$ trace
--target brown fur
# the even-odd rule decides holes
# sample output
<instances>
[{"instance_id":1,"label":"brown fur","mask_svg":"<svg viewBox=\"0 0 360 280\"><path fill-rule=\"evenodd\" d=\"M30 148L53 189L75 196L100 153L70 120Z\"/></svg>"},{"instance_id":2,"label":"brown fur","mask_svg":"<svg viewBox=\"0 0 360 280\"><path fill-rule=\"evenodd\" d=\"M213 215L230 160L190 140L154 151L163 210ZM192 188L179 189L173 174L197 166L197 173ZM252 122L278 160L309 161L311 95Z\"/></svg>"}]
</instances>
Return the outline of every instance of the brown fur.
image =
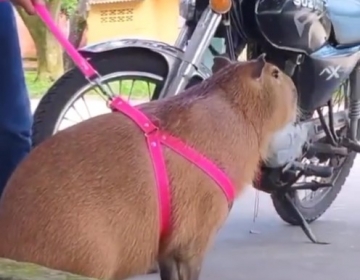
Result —
<instances>
[{"instance_id":1,"label":"brown fur","mask_svg":"<svg viewBox=\"0 0 360 280\"><path fill-rule=\"evenodd\" d=\"M14 173L7 186L0 204L0 257L36 263L53 268L102 279L123 279L133 275L145 273L155 261L159 260L162 279L198 280L202 260L216 233L228 215L228 204L220 188L206 175L177 154L165 149L166 162L171 184L172 226L170 235L166 239L159 241L159 225L154 173L143 134L129 118L119 113L112 113L93 118L58 133L33 150ZM238 194L253 180L260 160L265 157L269 137L292 119L296 112L296 94L294 84L278 68L265 62L263 56L256 60L244 63L229 63L220 58L215 61L214 71L224 68L208 80L174 97L145 104L139 107L166 131L181 138L219 165L232 180ZM178 268L180 279L175 275Z\"/></svg>"}]
</instances>

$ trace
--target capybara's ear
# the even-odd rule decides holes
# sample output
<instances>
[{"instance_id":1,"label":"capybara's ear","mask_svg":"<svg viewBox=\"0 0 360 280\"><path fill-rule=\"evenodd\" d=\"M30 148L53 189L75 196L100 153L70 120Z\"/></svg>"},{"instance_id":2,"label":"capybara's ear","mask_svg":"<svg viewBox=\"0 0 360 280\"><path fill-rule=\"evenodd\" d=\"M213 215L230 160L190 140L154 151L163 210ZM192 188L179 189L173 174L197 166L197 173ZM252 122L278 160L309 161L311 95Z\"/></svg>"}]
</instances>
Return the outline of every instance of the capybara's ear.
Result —
<instances>
[{"instance_id":1,"label":"capybara's ear","mask_svg":"<svg viewBox=\"0 0 360 280\"><path fill-rule=\"evenodd\" d=\"M255 65L253 71L253 78L258 79L260 80L263 74L265 66L266 66L266 62L265 58L266 54L264 53L263 52L255 61Z\"/></svg>"},{"instance_id":2,"label":"capybara's ear","mask_svg":"<svg viewBox=\"0 0 360 280\"><path fill-rule=\"evenodd\" d=\"M212 72L215 73L222 69L223 68L230 64L232 64L232 61L226 57L224 56L218 56L214 57L214 59L212 68Z\"/></svg>"}]
</instances>

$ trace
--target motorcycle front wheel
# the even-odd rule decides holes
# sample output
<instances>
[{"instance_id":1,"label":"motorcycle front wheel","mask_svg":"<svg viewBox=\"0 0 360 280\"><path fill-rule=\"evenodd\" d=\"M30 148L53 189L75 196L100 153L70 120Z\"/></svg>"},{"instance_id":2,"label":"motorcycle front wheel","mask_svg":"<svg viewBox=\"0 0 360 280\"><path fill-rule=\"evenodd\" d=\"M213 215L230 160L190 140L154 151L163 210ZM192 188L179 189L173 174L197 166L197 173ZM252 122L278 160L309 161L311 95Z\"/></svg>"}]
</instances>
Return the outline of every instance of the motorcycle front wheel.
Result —
<instances>
[{"instance_id":1,"label":"motorcycle front wheel","mask_svg":"<svg viewBox=\"0 0 360 280\"><path fill-rule=\"evenodd\" d=\"M106 101L97 88L89 83L78 69L74 68L64 74L61 78L57 80L40 101L34 113L33 134L33 146L36 146L49 137L66 127L98 114L106 113L111 111L106 106ZM156 99L163 85L167 75L168 67L165 61L149 52L133 49L114 52L109 52L96 55L89 61L102 77L102 83L112 88L115 93L124 94L130 98L129 91L134 89L137 96L136 101L143 102L152 99ZM80 104L82 107L82 112L87 112L87 117L80 116ZM93 104L92 108L86 103L89 99ZM91 97L85 99L85 95L90 92ZM144 97L146 89L148 92ZM69 116L72 114L71 121ZM92 101L97 98L96 102Z\"/></svg>"}]
</instances>

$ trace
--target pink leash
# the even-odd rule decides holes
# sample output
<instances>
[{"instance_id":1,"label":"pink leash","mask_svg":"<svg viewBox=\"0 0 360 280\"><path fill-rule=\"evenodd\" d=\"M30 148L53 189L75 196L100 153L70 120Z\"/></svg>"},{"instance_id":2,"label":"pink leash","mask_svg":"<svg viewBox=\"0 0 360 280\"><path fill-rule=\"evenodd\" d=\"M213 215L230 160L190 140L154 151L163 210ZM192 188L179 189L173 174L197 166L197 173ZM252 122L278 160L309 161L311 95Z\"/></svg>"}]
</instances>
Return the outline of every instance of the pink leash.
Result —
<instances>
[{"instance_id":1,"label":"pink leash","mask_svg":"<svg viewBox=\"0 0 360 280\"><path fill-rule=\"evenodd\" d=\"M171 218L171 202L170 185L163 152L162 145L166 146L199 168L213 180L215 181L222 190L231 206L235 197L235 190L228 176L212 162L177 138L172 136L161 130L153 123L143 113L126 102L119 97L115 97L110 104L111 108L124 114L134 121L144 133L153 165L155 177L157 185L157 190L160 220L160 233L162 237L169 231ZM97 74L94 68L79 53L69 42L58 28L51 17L45 6L39 4L35 6L37 13L71 58L84 75L89 79Z\"/></svg>"},{"instance_id":2,"label":"pink leash","mask_svg":"<svg viewBox=\"0 0 360 280\"><path fill-rule=\"evenodd\" d=\"M41 19L50 31L62 46L63 48L72 59L77 66L86 78L90 78L97 74L97 73L87 60L82 57L82 56L73 46L68 40L57 26L51 16L44 4L35 4L35 8L36 12Z\"/></svg>"}]
</instances>

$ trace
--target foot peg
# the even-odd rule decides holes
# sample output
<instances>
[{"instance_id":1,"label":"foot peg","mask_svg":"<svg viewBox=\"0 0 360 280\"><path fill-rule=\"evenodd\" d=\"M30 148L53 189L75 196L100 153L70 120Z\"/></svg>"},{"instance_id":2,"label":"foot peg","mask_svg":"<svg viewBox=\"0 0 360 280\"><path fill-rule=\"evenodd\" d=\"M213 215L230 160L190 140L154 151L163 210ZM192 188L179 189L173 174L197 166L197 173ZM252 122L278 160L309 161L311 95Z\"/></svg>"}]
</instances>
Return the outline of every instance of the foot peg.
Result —
<instances>
[{"instance_id":1,"label":"foot peg","mask_svg":"<svg viewBox=\"0 0 360 280\"><path fill-rule=\"evenodd\" d=\"M312 176L324 178L328 178L328 177L332 176L334 170L333 167L329 166L322 166L311 164L306 164L299 162L292 162L285 168L288 170L301 171L306 176Z\"/></svg>"},{"instance_id":2,"label":"foot peg","mask_svg":"<svg viewBox=\"0 0 360 280\"><path fill-rule=\"evenodd\" d=\"M347 148L351 151L353 151L357 153L360 153L360 145L357 141L347 138L343 138L341 142L342 146L346 147Z\"/></svg>"},{"instance_id":3,"label":"foot peg","mask_svg":"<svg viewBox=\"0 0 360 280\"><path fill-rule=\"evenodd\" d=\"M293 190L307 190L316 191L321 188L329 188L333 187L333 185L328 183L320 183L316 181L311 182L307 183L293 185L290 189Z\"/></svg>"},{"instance_id":4,"label":"foot peg","mask_svg":"<svg viewBox=\"0 0 360 280\"><path fill-rule=\"evenodd\" d=\"M334 146L330 144L324 143L315 142L308 145L307 150L307 157L310 158L316 156L316 154L325 154L332 155L347 156L349 152L348 153L348 148L344 146L338 147Z\"/></svg>"}]
</instances>

